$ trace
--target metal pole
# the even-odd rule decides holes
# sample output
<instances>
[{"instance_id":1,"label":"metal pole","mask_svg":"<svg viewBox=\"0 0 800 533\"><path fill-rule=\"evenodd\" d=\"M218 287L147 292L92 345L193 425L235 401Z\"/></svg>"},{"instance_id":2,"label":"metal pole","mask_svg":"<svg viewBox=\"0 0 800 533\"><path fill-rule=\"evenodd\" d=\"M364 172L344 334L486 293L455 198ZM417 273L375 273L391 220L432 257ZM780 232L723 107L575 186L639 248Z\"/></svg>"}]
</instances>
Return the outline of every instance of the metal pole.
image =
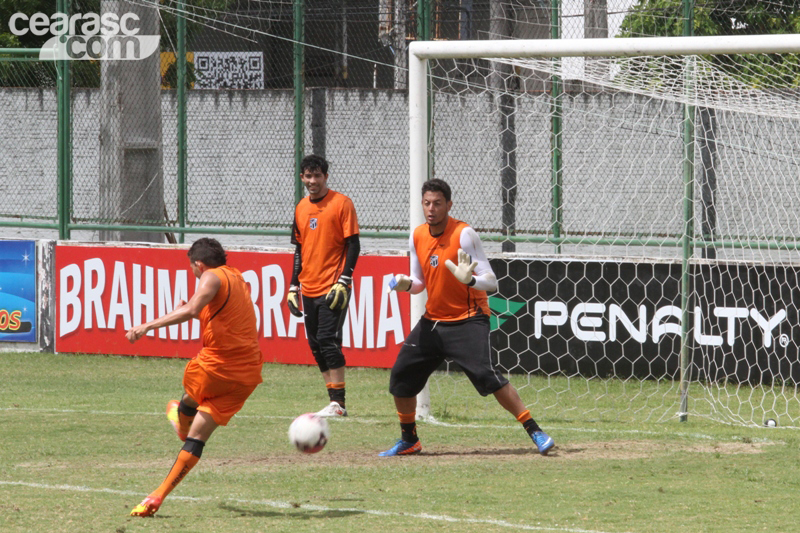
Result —
<instances>
[{"instance_id":1,"label":"metal pole","mask_svg":"<svg viewBox=\"0 0 800 533\"><path fill-rule=\"evenodd\" d=\"M71 130L70 87L71 83L70 72L70 62L66 60L60 60L56 62L57 78L57 182L59 239L66 240L70 238L70 231L68 226L71 216ZM57 10L62 13L68 14L69 0L57 0Z\"/></svg>"},{"instance_id":2,"label":"metal pole","mask_svg":"<svg viewBox=\"0 0 800 533\"><path fill-rule=\"evenodd\" d=\"M430 40L431 32L431 5L430 0L417 0L417 40Z\"/></svg>"},{"instance_id":3,"label":"metal pole","mask_svg":"<svg viewBox=\"0 0 800 533\"><path fill-rule=\"evenodd\" d=\"M409 167L410 171L409 182L409 231L411 232L420 224L424 223L424 216L421 203L421 187L428 178L429 167L428 154L428 83L427 76L428 62L417 57L413 52L416 43L411 43L409 50L409 146ZM410 316L412 327L419 321L425 310L425 293L410 296ZM428 418L430 414L430 392L427 384L417 398L417 418Z\"/></svg>"},{"instance_id":4,"label":"metal pole","mask_svg":"<svg viewBox=\"0 0 800 533\"><path fill-rule=\"evenodd\" d=\"M484 58L541 57L603 57L607 56L632 57L648 55L677 56L691 54L713 55L717 54L788 53L800 53L800 34L770 34L761 35L667 37L584 39L519 39L463 41L417 41L416 55L422 59Z\"/></svg>"},{"instance_id":5,"label":"metal pole","mask_svg":"<svg viewBox=\"0 0 800 533\"><path fill-rule=\"evenodd\" d=\"M552 229L553 237L557 239L561 237L563 222L563 202L562 198L563 182L562 139L562 89L561 78L557 75L552 75L551 100L551 171L552 193ZM560 39L560 0L551 0L551 39L555 40ZM555 252L561 254L561 245L557 244ZM552 60L557 64L561 61L557 58Z\"/></svg>"},{"instance_id":6,"label":"metal pole","mask_svg":"<svg viewBox=\"0 0 800 533\"><path fill-rule=\"evenodd\" d=\"M186 74L187 63L186 54L186 20L184 16L184 2L180 1L178 5L177 22L177 56L176 60L177 74L177 124L178 164L177 173L178 203L178 224L181 229L186 228L187 194L187 107ZM185 233L181 231L178 238L180 243L185 243Z\"/></svg>"},{"instance_id":7,"label":"metal pole","mask_svg":"<svg viewBox=\"0 0 800 533\"><path fill-rule=\"evenodd\" d=\"M433 103L432 78L426 75L427 84L426 93L427 102L426 137L426 156L428 162L425 180L432 178L434 173L434 152ZM432 34L432 0L418 0L417 5L417 41L430 41ZM429 62L425 61L426 69L430 68Z\"/></svg>"},{"instance_id":8,"label":"metal pole","mask_svg":"<svg viewBox=\"0 0 800 533\"><path fill-rule=\"evenodd\" d=\"M425 102L421 104L425 112L420 123L417 127L421 128L418 133L421 134L419 160L425 167L420 166L417 170L423 172L417 175L412 171L412 176L410 183L410 191L411 203L409 232L413 232L415 227L425 221L421 205L421 184L432 177L434 165L433 140L434 133L432 120L433 102L432 80L427 74L430 66L428 61L421 61L414 58L417 79L413 80L409 72L409 100L411 96L411 83L415 84L414 90L422 90ZM429 41L431 37L431 28L432 4L431 0L417 0L417 41ZM430 418L430 390L427 382L425 386L417 396L417 419L426 419ZM412 328L424 314L426 298L425 294L411 295L411 306L410 315Z\"/></svg>"},{"instance_id":9,"label":"metal pole","mask_svg":"<svg viewBox=\"0 0 800 533\"><path fill-rule=\"evenodd\" d=\"M299 202L304 196L303 184L300 178L300 164L304 156L304 94L305 90L304 71L304 6L305 0L294 0L293 17L294 30L293 37L294 77L294 103L295 107L294 120L295 131L294 138L295 166L294 164L295 203Z\"/></svg>"},{"instance_id":10,"label":"metal pole","mask_svg":"<svg viewBox=\"0 0 800 533\"><path fill-rule=\"evenodd\" d=\"M688 417L688 398L690 353L689 349L690 293L690 260L693 253L693 236L694 230L693 223L694 215L693 211L694 159L694 106L684 104L683 135L683 187L684 191L683 206L683 253L681 271L681 309L682 313L681 336L681 364L680 381L681 387L679 420L685 422ZM684 37L691 37L693 33L693 0L683 0ZM685 91L693 90L693 73L691 68L687 68L685 76Z\"/></svg>"}]
</instances>

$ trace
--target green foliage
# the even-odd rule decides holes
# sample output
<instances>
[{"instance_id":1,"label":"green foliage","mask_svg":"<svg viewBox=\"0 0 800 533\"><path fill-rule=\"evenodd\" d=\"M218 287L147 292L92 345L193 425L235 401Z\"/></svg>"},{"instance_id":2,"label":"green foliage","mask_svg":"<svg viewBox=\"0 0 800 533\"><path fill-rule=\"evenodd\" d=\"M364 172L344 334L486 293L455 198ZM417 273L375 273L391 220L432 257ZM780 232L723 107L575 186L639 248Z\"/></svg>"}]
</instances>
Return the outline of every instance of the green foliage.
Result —
<instances>
[{"instance_id":1,"label":"green foliage","mask_svg":"<svg viewBox=\"0 0 800 533\"><path fill-rule=\"evenodd\" d=\"M186 2L187 21L186 30L186 42L191 43L194 39L205 27L208 22L203 19L191 15L196 12L206 17L220 16L219 13L223 13L227 11L234 0L193 0ZM178 17L170 10L161 10L162 28L162 38L160 44L162 51L175 51L177 35L177 23ZM177 2L169 2L170 7L177 8ZM193 22L194 19L200 20L202 22Z\"/></svg>"},{"instance_id":2,"label":"green foliage","mask_svg":"<svg viewBox=\"0 0 800 533\"><path fill-rule=\"evenodd\" d=\"M756 0L744 0L737 2L718 0L714 2L708 2L708 6L703 9L708 12L709 23L721 29L723 34L775 34L794 33L800 20L800 6L796 0L772 0L768 1ZM700 30L706 29L700 26ZM701 32L697 35L706 34Z\"/></svg>"},{"instance_id":3,"label":"green foliage","mask_svg":"<svg viewBox=\"0 0 800 533\"><path fill-rule=\"evenodd\" d=\"M744 0L733 2L729 0L696 0L694 4L693 16L694 20L693 34L699 36L796 33L800 27L800 4L795 0L775 0L771 1L751 0ZM659 36L683 36L683 6L686 0L642 0L633 7L622 23L619 36L624 37Z\"/></svg>"},{"instance_id":4,"label":"green foliage","mask_svg":"<svg viewBox=\"0 0 800 533\"><path fill-rule=\"evenodd\" d=\"M693 35L700 36L773 34L797 33L800 29L800 2L787 0L768 1L746 0L734 2L727 0L699 0L694 2L693 21ZM709 58L716 66L744 84L753 88L782 87L797 87L800 83L797 55L774 55L755 54L747 56L716 56ZM668 36L684 36L683 4L685 0L641 0L622 21L619 37ZM659 72L666 68L662 63L651 68Z\"/></svg>"},{"instance_id":5,"label":"green foliage","mask_svg":"<svg viewBox=\"0 0 800 533\"><path fill-rule=\"evenodd\" d=\"M16 46L24 48L39 48L51 37L49 33L43 36L36 36L30 32L21 36L12 35L8 26L9 18L16 12L24 13L29 16L37 12L51 14L56 12L56 0L0 0L0 40L4 34L17 38L18 42ZM71 13L100 12L100 0L71 0Z\"/></svg>"},{"instance_id":6,"label":"green foliage","mask_svg":"<svg viewBox=\"0 0 800 533\"><path fill-rule=\"evenodd\" d=\"M48 63L30 60L18 61L0 60L0 87L46 87L50 88L55 87L55 78L56 74L54 66Z\"/></svg>"},{"instance_id":7,"label":"green foliage","mask_svg":"<svg viewBox=\"0 0 800 533\"><path fill-rule=\"evenodd\" d=\"M177 64L174 62L170 64L162 78L162 88L174 89L178 87L177 76ZM195 70L193 62L187 62L185 81L185 86L189 89L196 80Z\"/></svg>"},{"instance_id":8,"label":"green foliage","mask_svg":"<svg viewBox=\"0 0 800 533\"><path fill-rule=\"evenodd\" d=\"M682 0L642 0L632 7L629 13L624 19L620 28L619 37L666 36L677 36L682 35L683 21Z\"/></svg>"}]
</instances>

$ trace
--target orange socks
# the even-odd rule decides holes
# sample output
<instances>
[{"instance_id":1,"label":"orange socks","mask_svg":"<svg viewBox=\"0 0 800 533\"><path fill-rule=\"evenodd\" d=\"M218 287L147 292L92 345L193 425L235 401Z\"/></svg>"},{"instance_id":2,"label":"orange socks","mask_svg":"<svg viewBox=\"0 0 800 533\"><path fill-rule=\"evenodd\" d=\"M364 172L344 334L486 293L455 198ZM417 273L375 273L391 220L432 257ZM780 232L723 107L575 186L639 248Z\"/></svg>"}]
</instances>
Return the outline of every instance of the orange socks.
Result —
<instances>
[{"instance_id":1,"label":"orange socks","mask_svg":"<svg viewBox=\"0 0 800 533\"><path fill-rule=\"evenodd\" d=\"M534 432L541 431L541 429L536 422L532 417L529 410L525 410L516 417L519 422L522 423L524 429L532 436Z\"/></svg>"},{"instance_id":2,"label":"orange socks","mask_svg":"<svg viewBox=\"0 0 800 533\"><path fill-rule=\"evenodd\" d=\"M343 408L345 408L345 382L327 382L326 386L329 396L330 401L336 402Z\"/></svg>"},{"instance_id":3,"label":"orange socks","mask_svg":"<svg viewBox=\"0 0 800 533\"><path fill-rule=\"evenodd\" d=\"M184 450L181 450L176 461L163 483L150 495L159 497L163 499L171 492L197 463L200 458Z\"/></svg>"},{"instance_id":4,"label":"orange socks","mask_svg":"<svg viewBox=\"0 0 800 533\"><path fill-rule=\"evenodd\" d=\"M406 414L398 412L398 416L401 424L414 424L416 419L416 412L408 413Z\"/></svg>"}]
</instances>

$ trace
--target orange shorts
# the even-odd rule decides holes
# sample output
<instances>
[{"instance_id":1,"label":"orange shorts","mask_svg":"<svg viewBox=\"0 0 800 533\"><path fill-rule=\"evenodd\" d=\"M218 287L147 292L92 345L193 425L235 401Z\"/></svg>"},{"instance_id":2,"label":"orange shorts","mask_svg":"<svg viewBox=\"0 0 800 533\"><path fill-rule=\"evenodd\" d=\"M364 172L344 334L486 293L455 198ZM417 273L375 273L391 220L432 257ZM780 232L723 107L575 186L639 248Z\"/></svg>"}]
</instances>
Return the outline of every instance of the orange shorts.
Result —
<instances>
[{"instance_id":1,"label":"orange shorts","mask_svg":"<svg viewBox=\"0 0 800 533\"><path fill-rule=\"evenodd\" d=\"M197 363L196 359L191 359L186 366L183 378L183 385L186 393L199 404L198 410L210 414L215 422L220 425L225 426L230 420L243 406L245 402L258 385L247 385L218 379L208 373Z\"/></svg>"}]
</instances>

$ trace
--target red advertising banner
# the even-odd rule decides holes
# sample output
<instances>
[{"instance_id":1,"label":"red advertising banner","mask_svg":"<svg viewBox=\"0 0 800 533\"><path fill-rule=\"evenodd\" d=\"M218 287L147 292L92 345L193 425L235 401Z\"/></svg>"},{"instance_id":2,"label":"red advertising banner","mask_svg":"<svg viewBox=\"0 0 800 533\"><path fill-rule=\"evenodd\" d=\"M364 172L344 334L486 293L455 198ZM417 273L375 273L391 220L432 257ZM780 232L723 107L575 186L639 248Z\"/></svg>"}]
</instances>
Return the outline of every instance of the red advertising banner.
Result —
<instances>
[{"instance_id":1,"label":"red advertising banner","mask_svg":"<svg viewBox=\"0 0 800 533\"><path fill-rule=\"evenodd\" d=\"M62 353L91 353L192 358L201 348L199 321L195 320L153 331L133 345L128 342L124 333L131 327L165 314L193 295L197 281L190 268L186 249L147 247L117 247L61 244L56 246L56 351ZM400 256L361 256L354 276L353 291L343 332L343 348L348 366L390 368L405 337L409 331L410 301L407 293L387 292L386 287L392 273L408 273L408 258ZM239 269L249 285L258 322L261 349L266 362L315 364L308 346L302 319L291 316L284 301L291 277L293 254L250 251L229 251L228 264Z\"/></svg>"}]
</instances>

